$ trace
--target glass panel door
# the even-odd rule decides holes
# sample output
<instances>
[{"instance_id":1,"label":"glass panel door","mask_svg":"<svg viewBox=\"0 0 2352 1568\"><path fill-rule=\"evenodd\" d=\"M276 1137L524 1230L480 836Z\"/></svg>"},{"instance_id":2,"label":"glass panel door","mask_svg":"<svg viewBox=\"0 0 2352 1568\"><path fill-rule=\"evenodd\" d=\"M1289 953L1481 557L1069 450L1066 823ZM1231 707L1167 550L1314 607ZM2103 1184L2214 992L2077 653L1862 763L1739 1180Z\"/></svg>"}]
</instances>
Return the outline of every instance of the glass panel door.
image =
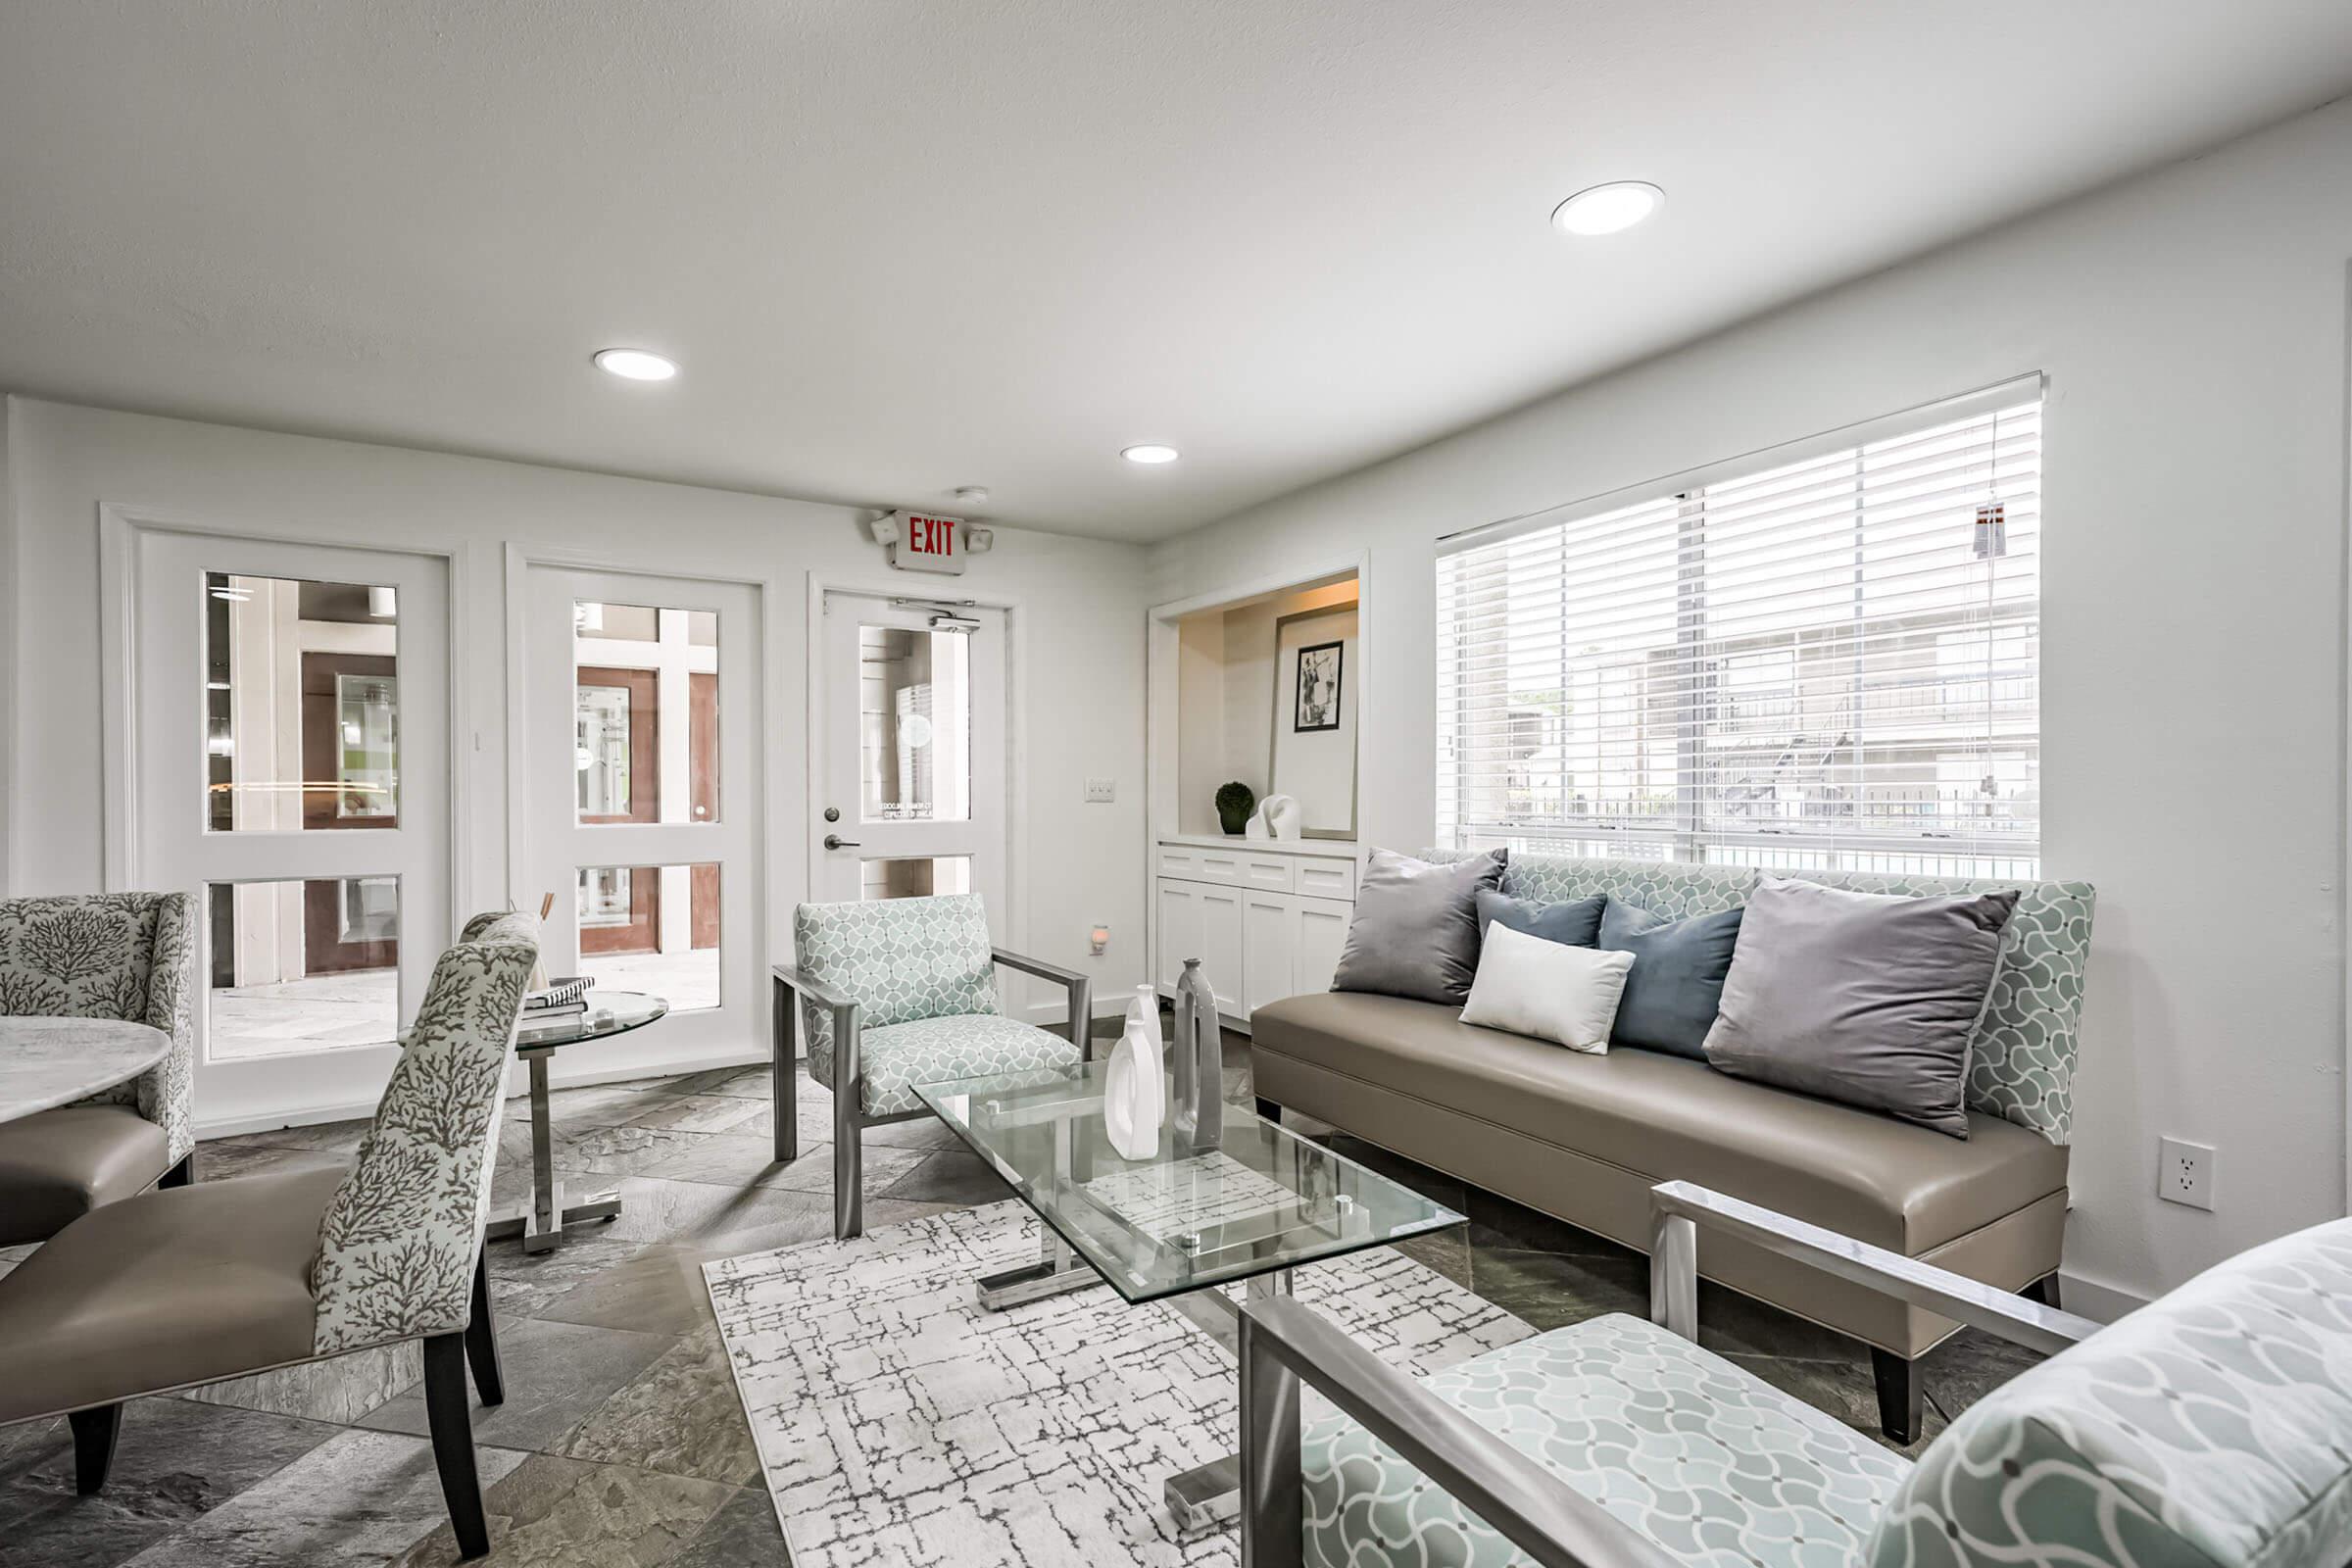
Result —
<instances>
[{"instance_id":1,"label":"glass panel door","mask_svg":"<svg viewBox=\"0 0 2352 1568\"><path fill-rule=\"evenodd\" d=\"M759 978L764 946L760 917L759 749L738 739L758 733L760 594L750 585L534 565L528 574L525 631L526 766L517 830L515 904L532 908L554 896L544 954L552 977L589 976L598 990L661 996L670 1009L662 1022L600 1054L600 1068L618 1051L658 1060L720 1043L733 1050L765 1043L766 1006Z\"/></svg>"},{"instance_id":2,"label":"glass panel door","mask_svg":"<svg viewBox=\"0 0 2352 1568\"><path fill-rule=\"evenodd\" d=\"M256 1118L372 1103L452 922L449 891L448 617L446 564L436 558L140 529L134 536L136 752L134 883L181 888L197 896L205 942L196 1071L199 1113L208 1119Z\"/></svg>"},{"instance_id":3,"label":"glass panel door","mask_svg":"<svg viewBox=\"0 0 2352 1568\"><path fill-rule=\"evenodd\" d=\"M811 885L817 900L840 901L977 892L988 902L993 928L1002 936L1005 829L1005 612L835 592L825 595L821 708L811 714L817 737L819 790L810 830Z\"/></svg>"}]
</instances>

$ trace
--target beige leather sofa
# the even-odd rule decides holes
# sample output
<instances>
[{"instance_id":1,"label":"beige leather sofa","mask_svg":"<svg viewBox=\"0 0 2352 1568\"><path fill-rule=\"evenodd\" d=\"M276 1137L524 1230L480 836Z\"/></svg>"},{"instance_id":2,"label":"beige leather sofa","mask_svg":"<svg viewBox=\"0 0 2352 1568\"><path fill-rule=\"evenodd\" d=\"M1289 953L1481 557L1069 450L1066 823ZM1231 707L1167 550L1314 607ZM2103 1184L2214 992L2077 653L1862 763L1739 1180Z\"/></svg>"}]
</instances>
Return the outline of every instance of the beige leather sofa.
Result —
<instances>
[{"instance_id":1,"label":"beige leather sofa","mask_svg":"<svg viewBox=\"0 0 2352 1568\"><path fill-rule=\"evenodd\" d=\"M2087 884L1823 875L1813 879L1877 891L1929 893L2003 886L2024 890L1971 1065L1969 1138L1962 1140L1863 1110L1729 1077L1696 1060L1622 1048L1597 1056L1460 1022L1455 1008L1394 997L1338 993L1288 998L1253 1012L1251 1054L1257 1096L1635 1249L1649 1248L1649 1188L1664 1180L1694 1182L1959 1273L2054 1301L2064 1226L2072 1073L2093 894ZM1711 1242L1702 1258L1704 1276L1867 1343L1874 1350L1883 1419L1891 1438L1915 1441L1922 1411L1914 1361L1956 1328L1946 1319L1725 1238ZM1549 902L1605 893L1677 917L1739 906L1758 875L1745 870L1514 855L1502 887L1514 896Z\"/></svg>"}]
</instances>

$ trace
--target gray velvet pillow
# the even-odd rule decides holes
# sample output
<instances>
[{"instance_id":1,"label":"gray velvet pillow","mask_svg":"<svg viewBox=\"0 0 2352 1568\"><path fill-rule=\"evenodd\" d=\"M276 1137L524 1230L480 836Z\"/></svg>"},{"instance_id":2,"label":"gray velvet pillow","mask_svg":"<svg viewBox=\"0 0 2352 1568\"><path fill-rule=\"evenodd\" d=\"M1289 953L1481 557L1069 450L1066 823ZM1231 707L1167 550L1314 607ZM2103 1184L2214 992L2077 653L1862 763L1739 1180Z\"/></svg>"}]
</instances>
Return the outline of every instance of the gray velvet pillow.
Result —
<instances>
[{"instance_id":1,"label":"gray velvet pillow","mask_svg":"<svg viewBox=\"0 0 2352 1568\"><path fill-rule=\"evenodd\" d=\"M1705 1038L1717 1015L1718 1003L1739 938L1743 910L1736 909L1673 920L1612 898L1601 915L1597 947L1635 954L1611 1032L1612 1044L1703 1059Z\"/></svg>"},{"instance_id":2,"label":"gray velvet pillow","mask_svg":"<svg viewBox=\"0 0 2352 1568\"><path fill-rule=\"evenodd\" d=\"M1332 985L1332 990L1380 993L1459 1006L1465 1002L1477 968L1479 949L1476 898L1481 889L1494 889L1502 874L1507 852L1500 849L1451 864L1429 862L1382 849L1372 849L1359 886L1354 913Z\"/></svg>"},{"instance_id":3,"label":"gray velvet pillow","mask_svg":"<svg viewBox=\"0 0 2352 1568\"><path fill-rule=\"evenodd\" d=\"M1481 889L1476 896L1477 922L1482 946L1490 926L1497 921L1508 928L1563 945L1595 948L1607 899L1603 896L1548 905L1514 898L1492 889Z\"/></svg>"},{"instance_id":4,"label":"gray velvet pillow","mask_svg":"<svg viewBox=\"0 0 2352 1568\"><path fill-rule=\"evenodd\" d=\"M1880 1111L1960 1138L1969 1136L1964 1097L1971 1042L1996 970L2002 935L2020 898L2018 891L1914 898L1863 893L1799 881L1766 880L1751 898L1704 1055L1724 1072Z\"/></svg>"}]
</instances>

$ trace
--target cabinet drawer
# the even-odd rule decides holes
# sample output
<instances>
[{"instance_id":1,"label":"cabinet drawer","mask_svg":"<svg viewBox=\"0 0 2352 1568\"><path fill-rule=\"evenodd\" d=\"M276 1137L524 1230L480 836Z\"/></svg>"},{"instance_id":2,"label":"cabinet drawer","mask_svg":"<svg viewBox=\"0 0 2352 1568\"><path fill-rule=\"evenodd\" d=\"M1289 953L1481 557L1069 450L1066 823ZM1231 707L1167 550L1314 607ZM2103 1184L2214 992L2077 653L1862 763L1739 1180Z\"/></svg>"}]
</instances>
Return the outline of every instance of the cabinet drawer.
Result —
<instances>
[{"instance_id":1,"label":"cabinet drawer","mask_svg":"<svg viewBox=\"0 0 2352 1568\"><path fill-rule=\"evenodd\" d=\"M1295 891L1302 895L1352 902L1356 895L1356 867L1353 859L1310 858L1296 861Z\"/></svg>"},{"instance_id":2,"label":"cabinet drawer","mask_svg":"<svg viewBox=\"0 0 2352 1568\"><path fill-rule=\"evenodd\" d=\"M1206 849L1194 852L1196 868L1189 874L1199 879L1236 887L1244 887L1264 891L1289 892L1293 886L1291 861L1285 857L1245 852Z\"/></svg>"},{"instance_id":3,"label":"cabinet drawer","mask_svg":"<svg viewBox=\"0 0 2352 1568\"><path fill-rule=\"evenodd\" d=\"M1238 858L1241 884L1256 890L1272 892L1291 892L1294 886L1294 864L1288 858L1260 855L1246 855Z\"/></svg>"},{"instance_id":4,"label":"cabinet drawer","mask_svg":"<svg viewBox=\"0 0 2352 1568\"><path fill-rule=\"evenodd\" d=\"M1156 875L1197 879L1200 874L1199 868L1199 852L1190 848L1162 844L1157 849Z\"/></svg>"}]
</instances>

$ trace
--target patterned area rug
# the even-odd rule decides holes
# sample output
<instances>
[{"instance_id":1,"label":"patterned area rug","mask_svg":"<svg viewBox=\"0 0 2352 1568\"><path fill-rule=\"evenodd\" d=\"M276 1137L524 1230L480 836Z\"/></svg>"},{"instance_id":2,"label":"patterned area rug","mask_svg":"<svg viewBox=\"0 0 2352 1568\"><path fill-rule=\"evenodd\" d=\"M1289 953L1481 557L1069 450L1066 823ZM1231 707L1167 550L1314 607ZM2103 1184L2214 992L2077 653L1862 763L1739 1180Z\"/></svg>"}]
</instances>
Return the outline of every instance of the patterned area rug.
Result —
<instances>
[{"instance_id":1,"label":"patterned area rug","mask_svg":"<svg viewBox=\"0 0 2352 1568\"><path fill-rule=\"evenodd\" d=\"M1021 1202L1006 1201L876 1230L850 1243L817 1242L709 1263L705 1276L795 1568L885 1562L922 1568L1164 1568L1237 1564L1237 1542L1227 1526L1179 1533L1161 1498L1166 1478L1230 1451L1237 1424L1233 1363L1206 1334L1164 1305L1128 1306L1105 1286L990 1313L976 1307L973 1279L1037 1256L1037 1222ZM1297 1271L1296 1292L1394 1364L1424 1373L1529 1336L1528 1326L1398 1252L1378 1249ZM1325 1411L1309 1391L1307 1420Z\"/></svg>"}]
</instances>

